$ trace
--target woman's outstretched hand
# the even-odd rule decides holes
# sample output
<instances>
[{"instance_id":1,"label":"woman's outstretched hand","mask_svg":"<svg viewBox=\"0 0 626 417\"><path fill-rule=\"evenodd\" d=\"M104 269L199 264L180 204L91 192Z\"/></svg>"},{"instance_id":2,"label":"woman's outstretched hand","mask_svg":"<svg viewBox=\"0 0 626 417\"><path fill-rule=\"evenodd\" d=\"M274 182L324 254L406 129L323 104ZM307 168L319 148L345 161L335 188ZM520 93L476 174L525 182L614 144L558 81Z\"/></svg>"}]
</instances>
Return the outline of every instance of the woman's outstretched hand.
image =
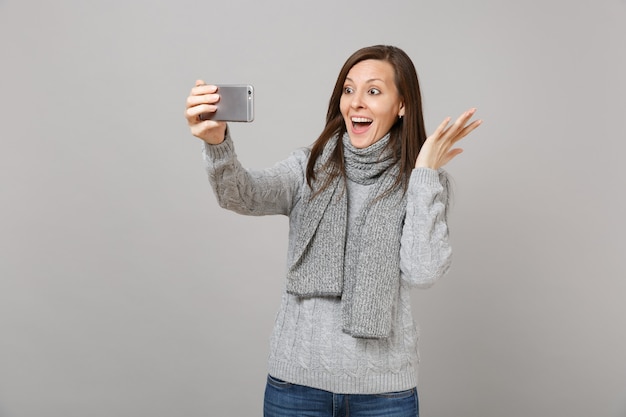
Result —
<instances>
[{"instance_id":1,"label":"woman's outstretched hand","mask_svg":"<svg viewBox=\"0 0 626 417\"><path fill-rule=\"evenodd\" d=\"M202 120L200 115L208 113L214 113L217 109L216 104L219 100L219 95L217 92L217 87L213 85L207 85L203 80L197 80L188 97L186 103L185 115L193 135L210 144L218 144L224 141L226 127L226 123L209 120Z\"/></svg>"},{"instance_id":2,"label":"woman's outstretched hand","mask_svg":"<svg viewBox=\"0 0 626 417\"><path fill-rule=\"evenodd\" d=\"M429 168L437 170L446 164L453 158L463 151L461 148L452 148L457 142L478 127L482 122L482 120L476 120L468 124L477 109L473 108L464 113L451 125L449 125L451 118L446 118L431 135L427 138L420 151L415 164L415 168Z\"/></svg>"}]
</instances>

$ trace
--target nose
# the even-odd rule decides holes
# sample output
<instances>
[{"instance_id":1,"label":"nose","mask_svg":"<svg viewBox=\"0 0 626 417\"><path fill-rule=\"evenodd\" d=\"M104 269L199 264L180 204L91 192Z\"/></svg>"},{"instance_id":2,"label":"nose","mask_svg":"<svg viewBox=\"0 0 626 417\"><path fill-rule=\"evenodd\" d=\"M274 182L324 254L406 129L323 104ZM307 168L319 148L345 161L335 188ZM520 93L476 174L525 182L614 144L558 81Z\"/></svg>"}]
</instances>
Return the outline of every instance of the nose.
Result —
<instances>
[{"instance_id":1,"label":"nose","mask_svg":"<svg viewBox=\"0 0 626 417\"><path fill-rule=\"evenodd\" d=\"M361 93L354 93L352 96L351 107L355 109L365 108L365 102Z\"/></svg>"}]
</instances>

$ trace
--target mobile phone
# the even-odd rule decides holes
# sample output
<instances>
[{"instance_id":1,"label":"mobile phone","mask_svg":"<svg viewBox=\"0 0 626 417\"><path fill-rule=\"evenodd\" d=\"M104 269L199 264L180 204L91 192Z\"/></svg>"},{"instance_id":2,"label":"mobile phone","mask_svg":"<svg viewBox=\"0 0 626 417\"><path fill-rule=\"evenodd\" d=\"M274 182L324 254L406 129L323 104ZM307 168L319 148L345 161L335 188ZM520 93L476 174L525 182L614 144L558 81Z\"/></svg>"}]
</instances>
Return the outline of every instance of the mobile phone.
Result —
<instances>
[{"instance_id":1,"label":"mobile phone","mask_svg":"<svg viewBox=\"0 0 626 417\"><path fill-rule=\"evenodd\" d=\"M217 109L215 113L205 113L198 116L202 120L226 121L233 122L252 122L254 119L254 89L252 85L246 84L238 84L234 85L217 85L218 89L216 93L220 95L220 100L216 103Z\"/></svg>"}]
</instances>

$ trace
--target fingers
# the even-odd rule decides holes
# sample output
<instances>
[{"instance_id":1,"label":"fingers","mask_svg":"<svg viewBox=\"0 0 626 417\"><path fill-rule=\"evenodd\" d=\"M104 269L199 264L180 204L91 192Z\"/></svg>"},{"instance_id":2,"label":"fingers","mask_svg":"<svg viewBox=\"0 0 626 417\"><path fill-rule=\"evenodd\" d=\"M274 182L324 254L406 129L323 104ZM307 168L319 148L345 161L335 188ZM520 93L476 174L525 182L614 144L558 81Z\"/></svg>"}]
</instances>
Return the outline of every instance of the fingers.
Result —
<instances>
[{"instance_id":1,"label":"fingers","mask_svg":"<svg viewBox=\"0 0 626 417\"><path fill-rule=\"evenodd\" d=\"M201 80L197 80L199 81L196 81L196 85L192 88L190 95L200 95L216 93L218 89L217 86L213 85L204 84Z\"/></svg>"},{"instance_id":2,"label":"fingers","mask_svg":"<svg viewBox=\"0 0 626 417\"><path fill-rule=\"evenodd\" d=\"M440 162L440 167L446 165L451 160L455 157L463 152L463 149L459 148L455 148L446 153L442 158Z\"/></svg>"},{"instance_id":3,"label":"fingers","mask_svg":"<svg viewBox=\"0 0 626 417\"><path fill-rule=\"evenodd\" d=\"M433 133L432 136L437 137L441 137L442 133L444 133L451 119L450 117L447 117L437 128Z\"/></svg>"},{"instance_id":4,"label":"fingers","mask_svg":"<svg viewBox=\"0 0 626 417\"><path fill-rule=\"evenodd\" d=\"M458 133L455 142L466 136L482 124L482 120L478 120L474 121L470 124L466 126L459 132Z\"/></svg>"},{"instance_id":5,"label":"fingers","mask_svg":"<svg viewBox=\"0 0 626 417\"><path fill-rule=\"evenodd\" d=\"M225 139L226 123L209 120L206 118L201 118L200 115L217 112L217 104L220 99L217 86L208 84L199 79L195 83L186 101L185 117L187 120L192 134L210 144L219 144Z\"/></svg>"},{"instance_id":6,"label":"fingers","mask_svg":"<svg viewBox=\"0 0 626 417\"><path fill-rule=\"evenodd\" d=\"M456 132L460 131L467 123L471 118L474 114L476 110L475 108L472 108L460 115L454 123L450 128Z\"/></svg>"},{"instance_id":7,"label":"fingers","mask_svg":"<svg viewBox=\"0 0 626 417\"><path fill-rule=\"evenodd\" d=\"M200 117L200 115L209 113L213 113L217 111L217 106L213 105L201 104L202 105L197 105L187 108L185 112L185 116L191 126L191 124L199 123L203 121Z\"/></svg>"},{"instance_id":8,"label":"fingers","mask_svg":"<svg viewBox=\"0 0 626 417\"><path fill-rule=\"evenodd\" d=\"M440 138L444 138L449 141L451 145L464 137L479 126L482 122L482 120L478 120L474 121L468 125L469 120L472 118L476 111L476 108L471 108L459 116L455 122L444 131L442 133ZM446 120L450 120L449 116Z\"/></svg>"},{"instance_id":9,"label":"fingers","mask_svg":"<svg viewBox=\"0 0 626 417\"><path fill-rule=\"evenodd\" d=\"M209 85L203 84L198 85L199 80L195 83L197 84L191 91L187 99L187 107L194 106L200 104L214 104L218 102L220 97L217 91L217 87L213 85Z\"/></svg>"},{"instance_id":10,"label":"fingers","mask_svg":"<svg viewBox=\"0 0 626 417\"><path fill-rule=\"evenodd\" d=\"M200 105L214 105L218 102L220 98L219 94L203 94L201 95L192 95L188 96L187 101L187 108L189 108Z\"/></svg>"},{"instance_id":11,"label":"fingers","mask_svg":"<svg viewBox=\"0 0 626 417\"><path fill-rule=\"evenodd\" d=\"M442 149L445 153L441 159L441 166L445 165L452 159L464 151L460 148L449 149L458 141L466 136L482 124L482 120L475 120L468 124L470 120L474 115L476 111L476 108L471 108L459 116L452 126L446 129L443 135L446 138L444 146L442 143Z\"/></svg>"},{"instance_id":12,"label":"fingers","mask_svg":"<svg viewBox=\"0 0 626 417\"><path fill-rule=\"evenodd\" d=\"M460 116L459 117L455 123L456 124L458 124L458 126L466 126L467 122L473 117L477 109L475 108L471 108ZM482 121L481 120L477 120L472 123L472 124L478 122L479 125Z\"/></svg>"},{"instance_id":13,"label":"fingers","mask_svg":"<svg viewBox=\"0 0 626 417\"><path fill-rule=\"evenodd\" d=\"M425 167L433 169L437 169L445 165L456 156L464 151L459 148L453 148L456 142L465 137L475 129L482 124L482 120L475 120L470 122L476 111L474 107L461 114L450 126L451 117L447 117L427 139L420 150L416 162L416 167Z\"/></svg>"},{"instance_id":14,"label":"fingers","mask_svg":"<svg viewBox=\"0 0 626 417\"><path fill-rule=\"evenodd\" d=\"M437 128L432 135L437 140L444 138L455 140L454 139L458 133L464 129L466 124L473 115L477 109L473 108L460 115L455 121L452 125L448 126L452 117L448 116Z\"/></svg>"},{"instance_id":15,"label":"fingers","mask_svg":"<svg viewBox=\"0 0 626 417\"><path fill-rule=\"evenodd\" d=\"M213 113L217 110L216 103L219 102L220 97L218 93L217 94L218 87L214 85L208 85L202 80L196 80L195 84L186 100L186 105L185 116L190 126L201 122L199 115L207 113Z\"/></svg>"}]
</instances>

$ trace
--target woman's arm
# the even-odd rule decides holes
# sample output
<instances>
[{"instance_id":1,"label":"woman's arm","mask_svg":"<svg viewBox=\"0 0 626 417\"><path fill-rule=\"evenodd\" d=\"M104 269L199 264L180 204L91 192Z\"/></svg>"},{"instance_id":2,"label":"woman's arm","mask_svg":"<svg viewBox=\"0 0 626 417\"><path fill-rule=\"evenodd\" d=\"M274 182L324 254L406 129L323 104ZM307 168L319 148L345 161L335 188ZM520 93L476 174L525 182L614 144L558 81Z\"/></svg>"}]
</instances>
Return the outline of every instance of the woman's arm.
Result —
<instances>
[{"instance_id":1,"label":"woman's arm","mask_svg":"<svg viewBox=\"0 0 626 417\"><path fill-rule=\"evenodd\" d=\"M206 163L208 176L220 206L238 213L249 215L289 214L299 195L300 188L304 182L304 172L308 155L305 149L294 152L290 157L268 169L257 171L245 170L237 159L233 143L227 131L223 142L216 145L205 144L204 157Z\"/></svg>"},{"instance_id":2,"label":"woman's arm","mask_svg":"<svg viewBox=\"0 0 626 417\"><path fill-rule=\"evenodd\" d=\"M449 188L447 174L442 170L434 170L426 168L415 168L412 173L407 194L407 211L401 240L400 259L401 274L403 281L411 286L426 288L430 287L442 276L446 273L450 266L452 253L449 240L447 221L448 196Z\"/></svg>"},{"instance_id":3,"label":"woman's arm","mask_svg":"<svg viewBox=\"0 0 626 417\"><path fill-rule=\"evenodd\" d=\"M410 285L428 289L436 280L446 273L450 266L452 253L448 236L447 215L449 191L449 180L447 174L441 168L452 159L461 153L462 149L453 147L456 143L482 124L482 120L470 121L477 109L473 108L465 112L451 125L449 117L444 120L422 145L411 176L407 193L407 209L401 242L401 257L400 262L402 279Z\"/></svg>"},{"instance_id":4,"label":"woman's arm","mask_svg":"<svg viewBox=\"0 0 626 417\"><path fill-rule=\"evenodd\" d=\"M293 154L290 158L264 171L249 171L243 168L237 159L232 141L229 136L225 122L206 120L201 115L215 112L220 98L218 88L214 85L208 85L202 80L197 80L187 99L185 115L192 134L205 142L204 155L210 182L221 206L239 213L253 215L278 214L288 214L293 206L300 187L303 182L304 168L308 154L304 150Z\"/></svg>"}]
</instances>

